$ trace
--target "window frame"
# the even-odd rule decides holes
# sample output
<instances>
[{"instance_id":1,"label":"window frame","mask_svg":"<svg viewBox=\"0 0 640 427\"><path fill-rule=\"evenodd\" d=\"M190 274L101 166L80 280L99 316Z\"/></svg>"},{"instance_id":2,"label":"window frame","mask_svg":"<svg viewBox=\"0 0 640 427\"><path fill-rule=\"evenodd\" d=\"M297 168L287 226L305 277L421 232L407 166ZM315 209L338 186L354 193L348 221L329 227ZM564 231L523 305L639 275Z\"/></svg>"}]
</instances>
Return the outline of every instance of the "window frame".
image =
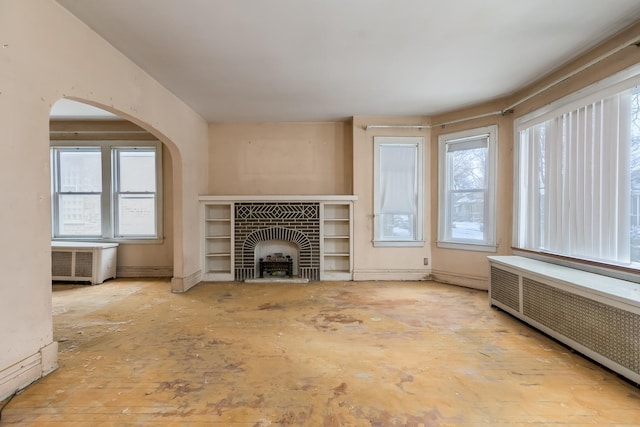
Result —
<instances>
[{"instance_id":1,"label":"window frame","mask_svg":"<svg viewBox=\"0 0 640 427\"><path fill-rule=\"evenodd\" d=\"M439 135L438 140L439 160L438 158L439 172L438 237L436 244L438 248L457 249L471 251L491 252L495 253L497 249L496 211L497 165L498 160L497 145L498 128L496 124L488 126ZM450 170L447 157L447 148L450 144L454 144L481 138L487 136L487 152L486 171L487 185L485 190L484 211L484 232L485 238L482 242L466 239L456 239L451 236L449 224L450 213L452 209L450 205Z\"/></svg>"},{"instance_id":2,"label":"window frame","mask_svg":"<svg viewBox=\"0 0 640 427\"><path fill-rule=\"evenodd\" d=\"M58 241L113 242L117 243L146 244L162 243L164 241L163 226L162 143L158 141L114 140L51 140L50 145L51 177L51 240ZM62 235L59 232L59 195L58 188L60 177L60 172L57 155L58 150L67 151L75 149L81 150L90 148L99 149L101 153L102 175L101 216L101 236ZM155 178L156 182L155 221L155 236L136 236L126 237L117 235L117 192L117 171L116 150L139 148L147 150L151 148L155 150Z\"/></svg>"},{"instance_id":3,"label":"window frame","mask_svg":"<svg viewBox=\"0 0 640 427\"><path fill-rule=\"evenodd\" d=\"M425 246L424 235L424 165L425 161L424 152L424 137L418 136L397 137L391 136L374 136L374 181L373 206L374 210L373 214L374 222L372 243L374 247L421 247ZM416 194L417 198L416 203L415 222L414 226L415 231L413 239L383 239L381 235L382 226L381 203L382 198L381 191L380 151L383 146L416 146Z\"/></svg>"}]
</instances>

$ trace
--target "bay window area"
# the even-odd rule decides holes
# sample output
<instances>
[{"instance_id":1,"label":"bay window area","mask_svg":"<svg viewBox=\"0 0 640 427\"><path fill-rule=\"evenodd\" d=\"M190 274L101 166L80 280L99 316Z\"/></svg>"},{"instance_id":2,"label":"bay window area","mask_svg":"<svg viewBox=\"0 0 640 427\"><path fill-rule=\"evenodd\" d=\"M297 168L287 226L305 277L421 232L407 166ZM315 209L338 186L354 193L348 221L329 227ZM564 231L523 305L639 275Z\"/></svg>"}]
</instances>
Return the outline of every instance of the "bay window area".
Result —
<instances>
[{"instance_id":1,"label":"bay window area","mask_svg":"<svg viewBox=\"0 0 640 427\"><path fill-rule=\"evenodd\" d=\"M605 82L516 121L516 190L514 247L526 250L636 269L640 268L640 91L637 87L640 79L636 76L625 80Z\"/></svg>"}]
</instances>

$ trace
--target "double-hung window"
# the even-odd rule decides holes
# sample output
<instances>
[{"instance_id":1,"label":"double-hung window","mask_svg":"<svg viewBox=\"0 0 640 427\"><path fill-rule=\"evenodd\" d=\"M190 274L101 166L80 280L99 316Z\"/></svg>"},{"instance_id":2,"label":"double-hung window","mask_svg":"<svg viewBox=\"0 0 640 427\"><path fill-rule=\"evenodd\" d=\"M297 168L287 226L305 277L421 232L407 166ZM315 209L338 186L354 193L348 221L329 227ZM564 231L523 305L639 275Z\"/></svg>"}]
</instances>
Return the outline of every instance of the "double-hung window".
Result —
<instances>
[{"instance_id":1,"label":"double-hung window","mask_svg":"<svg viewBox=\"0 0 640 427\"><path fill-rule=\"evenodd\" d=\"M140 237L156 237L157 221L156 208L157 204L156 153L155 147L116 147L112 149L114 177L113 191L115 236L123 238Z\"/></svg>"},{"instance_id":2,"label":"double-hung window","mask_svg":"<svg viewBox=\"0 0 640 427\"><path fill-rule=\"evenodd\" d=\"M615 76L516 121L516 174L517 182L514 217L515 223L514 246L532 251L640 269L640 91L637 87L640 83L640 76L625 78Z\"/></svg>"},{"instance_id":3,"label":"double-hung window","mask_svg":"<svg viewBox=\"0 0 640 427\"><path fill-rule=\"evenodd\" d=\"M134 142L94 141L84 143L55 141L51 147L52 195L52 238L57 239L104 241L156 241L161 239L161 147L159 143Z\"/></svg>"},{"instance_id":4,"label":"double-hung window","mask_svg":"<svg viewBox=\"0 0 640 427\"><path fill-rule=\"evenodd\" d=\"M439 136L439 210L438 247L495 252L496 248L495 216L496 156L496 125L487 127Z\"/></svg>"},{"instance_id":5,"label":"double-hung window","mask_svg":"<svg viewBox=\"0 0 640 427\"><path fill-rule=\"evenodd\" d=\"M424 161L423 152L424 139L420 137L374 137L374 162L375 166L374 187L374 246L423 246L423 211L424 207L423 184L423 165Z\"/></svg>"}]
</instances>

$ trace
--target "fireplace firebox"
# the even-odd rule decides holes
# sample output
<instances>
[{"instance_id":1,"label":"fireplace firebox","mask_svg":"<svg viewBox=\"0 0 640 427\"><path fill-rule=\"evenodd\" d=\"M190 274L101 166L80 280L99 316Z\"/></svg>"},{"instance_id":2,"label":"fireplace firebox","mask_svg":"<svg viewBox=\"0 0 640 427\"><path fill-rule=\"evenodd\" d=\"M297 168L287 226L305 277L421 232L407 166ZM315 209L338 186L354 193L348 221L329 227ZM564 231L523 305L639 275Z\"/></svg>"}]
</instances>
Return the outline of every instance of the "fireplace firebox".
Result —
<instances>
[{"instance_id":1,"label":"fireplace firebox","mask_svg":"<svg viewBox=\"0 0 640 427\"><path fill-rule=\"evenodd\" d=\"M293 277L293 259L288 255L285 256L281 253L277 253L272 255L269 255L265 258L259 258L259 266L260 278L264 278L266 276L282 276Z\"/></svg>"}]
</instances>

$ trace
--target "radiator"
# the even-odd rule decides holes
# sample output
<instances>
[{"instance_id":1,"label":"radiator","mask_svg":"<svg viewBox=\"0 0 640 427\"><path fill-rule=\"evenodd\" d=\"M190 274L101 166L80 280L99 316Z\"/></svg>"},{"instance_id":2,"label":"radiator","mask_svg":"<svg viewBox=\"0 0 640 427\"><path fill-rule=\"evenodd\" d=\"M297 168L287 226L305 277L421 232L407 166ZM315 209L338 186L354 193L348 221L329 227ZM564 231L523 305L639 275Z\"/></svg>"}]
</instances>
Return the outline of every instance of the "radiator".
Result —
<instances>
[{"instance_id":1,"label":"radiator","mask_svg":"<svg viewBox=\"0 0 640 427\"><path fill-rule=\"evenodd\" d=\"M107 279L116 277L116 273L117 243L62 242L52 242L51 246L52 274L52 280L65 281L84 281L93 284L98 284L103 282Z\"/></svg>"},{"instance_id":2,"label":"radiator","mask_svg":"<svg viewBox=\"0 0 640 427\"><path fill-rule=\"evenodd\" d=\"M592 359L635 382L640 384L640 284L634 283L521 257L511 256L490 256L490 276L489 297L491 305L498 307L546 333Z\"/></svg>"}]
</instances>

